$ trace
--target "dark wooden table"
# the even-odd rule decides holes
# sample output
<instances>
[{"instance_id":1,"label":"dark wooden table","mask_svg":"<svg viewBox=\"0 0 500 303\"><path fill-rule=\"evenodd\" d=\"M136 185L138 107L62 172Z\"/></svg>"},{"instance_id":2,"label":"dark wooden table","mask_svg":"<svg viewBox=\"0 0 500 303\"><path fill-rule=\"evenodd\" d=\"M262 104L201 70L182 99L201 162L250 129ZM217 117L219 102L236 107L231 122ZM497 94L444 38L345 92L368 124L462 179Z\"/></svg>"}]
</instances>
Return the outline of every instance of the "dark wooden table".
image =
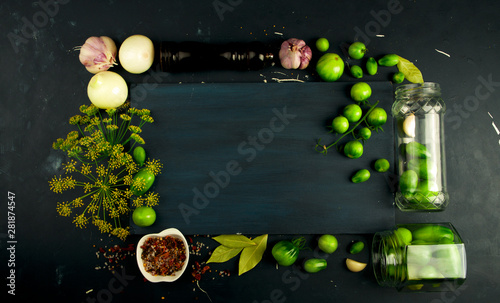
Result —
<instances>
[{"instance_id":1,"label":"dark wooden table","mask_svg":"<svg viewBox=\"0 0 500 303\"><path fill-rule=\"evenodd\" d=\"M210 1L43 1L4 1L0 6L1 55L0 108L0 179L2 200L0 212L0 266L4 283L0 295L10 302L47 300L53 302L132 302L142 300L157 302L228 302L364 302L368 300L375 302L493 302L500 294L498 279L500 272L499 199L500 133L498 129L500 110L498 104L500 82L498 1L467 2L429 1L323 1L319 2L218 0ZM115 245L125 247L138 241L139 235L132 235L124 242L101 233L92 227L82 230L74 226L69 218L57 216L56 202L71 197L52 194L47 183L53 175L61 173L65 155L52 149L52 142L72 130L67 118L78 113L78 106L89 103L85 89L91 76L81 65L74 47L82 45L87 37L105 35L120 43L129 36L140 33L156 41L195 41L213 43L262 41L273 42L294 37L303 39L312 46L318 37L329 38L332 52L342 53L342 45L356 40L365 42L372 56L396 53L414 62L421 69L425 80L439 83L448 108L445 121L446 153L450 206L442 213L402 213L396 209L396 223L452 222L466 243L468 267L466 283L455 292L409 294L378 286L370 269L358 274L349 273L343 264L348 244L359 239L369 244L373 234L339 234L340 247L336 253L328 257L328 269L315 275L307 275L297 267L276 269L268 247L261 264L238 278L236 262L213 265L198 284L206 294L192 280L191 269L177 282L170 284L155 284L144 281L137 267L134 256L122 251L120 256L129 256L110 271L109 249ZM129 84L145 83L269 83L291 78L311 82L320 82L312 66L302 71L290 71L277 67L253 72L209 71L174 74L154 72L139 75L131 75L116 67ZM201 230L195 235L188 235L200 253L191 256L191 266L206 260L217 244ZM389 81L391 73L389 69L367 79L371 81ZM269 240L269 247L281 239L288 239L295 235L271 234ZM308 245L314 248L317 234L307 234ZM302 257L318 255L318 250L304 251ZM354 82L346 72L339 82ZM8 294L11 282L15 284L15 296ZM369 249L359 256L369 261ZM15 208L8 209L9 200L15 201ZM7 216L11 209L15 214L15 221ZM15 242L7 236L15 230Z\"/></svg>"}]
</instances>

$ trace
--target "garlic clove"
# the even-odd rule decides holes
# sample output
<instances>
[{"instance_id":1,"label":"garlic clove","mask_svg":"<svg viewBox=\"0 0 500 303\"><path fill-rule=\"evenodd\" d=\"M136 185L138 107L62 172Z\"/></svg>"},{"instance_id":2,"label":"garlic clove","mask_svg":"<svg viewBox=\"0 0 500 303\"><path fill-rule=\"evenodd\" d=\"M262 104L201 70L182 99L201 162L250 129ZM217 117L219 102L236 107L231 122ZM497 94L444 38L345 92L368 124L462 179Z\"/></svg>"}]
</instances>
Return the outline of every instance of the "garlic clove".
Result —
<instances>
[{"instance_id":1,"label":"garlic clove","mask_svg":"<svg viewBox=\"0 0 500 303\"><path fill-rule=\"evenodd\" d=\"M346 261L346 265L348 269L352 272L359 272L363 270L364 270L367 265L368 264L360 262L347 258Z\"/></svg>"},{"instance_id":2,"label":"garlic clove","mask_svg":"<svg viewBox=\"0 0 500 303\"><path fill-rule=\"evenodd\" d=\"M413 138L415 137L416 119L414 114L412 113L406 117L403 123L403 130L406 135Z\"/></svg>"},{"instance_id":3,"label":"garlic clove","mask_svg":"<svg viewBox=\"0 0 500 303\"><path fill-rule=\"evenodd\" d=\"M294 38L292 38L283 42L280 49L279 55L282 66L287 69L303 69L307 68L312 57L312 52L309 46L302 40Z\"/></svg>"},{"instance_id":4,"label":"garlic clove","mask_svg":"<svg viewBox=\"0 0 500 303\"><path fill-rule=\"evenodd\" d=\"M99 72L108 70L112 66L117 64L116 61L117 48L115 43L111 38L104 36L99 37L89 37L84 44L80 48L79 60L86 68L90 72L95 74Z\"/></svg>"}]
</instances>

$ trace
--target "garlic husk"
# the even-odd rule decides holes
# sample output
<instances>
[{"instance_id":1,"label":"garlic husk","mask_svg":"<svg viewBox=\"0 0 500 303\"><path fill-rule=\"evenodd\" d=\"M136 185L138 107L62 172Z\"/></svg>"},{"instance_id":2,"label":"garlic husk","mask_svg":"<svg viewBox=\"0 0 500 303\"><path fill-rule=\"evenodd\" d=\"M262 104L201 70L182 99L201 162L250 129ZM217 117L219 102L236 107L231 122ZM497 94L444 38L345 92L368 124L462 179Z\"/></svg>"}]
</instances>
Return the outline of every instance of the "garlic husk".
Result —
<instances>
[{"instance_id":1,"label":"garlic husk","mask_svg":"<svg viewBox=\"0 0 500 303\"><path fill-rule=\"evenodd\" d=\"M99 37L89 37L86 41L81 47L79 57L80 61L86 68L90 72L95 74L96 73L108 70L112 66L117 64L116 61L117 49L116 45L112 39L105 36Z\"/></svg>"},{"instance_id":2,"label":"garlic husk","mask_svg":"<svg viewBox=\"0 0 500 303\"><path fill-rule=\"evenodd\" d=\"M292 38L283 42L279 53L280 60L283 67L287 69L303 69L307 68L312 57L312 52L309 46L302 40L294 38Z\"/></svg>"}]
</instances>

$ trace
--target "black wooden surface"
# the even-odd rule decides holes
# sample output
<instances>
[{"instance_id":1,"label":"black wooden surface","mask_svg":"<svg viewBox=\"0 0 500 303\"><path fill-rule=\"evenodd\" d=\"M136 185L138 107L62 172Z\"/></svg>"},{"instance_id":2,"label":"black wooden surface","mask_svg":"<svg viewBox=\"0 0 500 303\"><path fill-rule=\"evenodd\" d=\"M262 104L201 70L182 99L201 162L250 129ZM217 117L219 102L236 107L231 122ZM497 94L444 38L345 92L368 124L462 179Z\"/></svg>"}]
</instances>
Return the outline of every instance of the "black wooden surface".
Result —
<instances>
[{"instance_id":1,"label":"black wooden surface","mask_svg":"<svg viewBox=\"0 0 500 303\"><path fill-rule=\"evenodd\" d=\"M119 44L132 34L143 33L155 41L196 41L214 43L236 41L279 41L292 37L303 38L311 45L322 35L330 40L332 52L342 53L341 44L357 40L365 42L373 56L396 53L414 62L422 70L425 80L441 83L443 97L448 106L445 128L450 207L442 213L396 213L396 223L449 221L458 229L467 247L468 279L461 289L452 293L400 294L393 289L377 287L370 269L358 274L349 273L343 265L348 243L359 238L368 242L372 235L339 235L340 247L338 252L328 258L329 269L317 275L306 275L295 268L276 268L268 251L257 268L240 277L235 277L235 263L215 265L199 284L215 302L365 302L369 300L373 302L495 302L500 294L498 279L500 273L499 198L499 106L500 66L498 48L500 42L497 1L322 1L315 2L293 1L69 1L9 1L0 3L0 67L0 194L0 260L1 276L7 280L11 255L7 243L7 197L9 191L15 193L16 235L15 265L16 297L7 295L7 282L1 288L2 301L11 302L48 300L54 302L130 302L146 300L157 302L210 302L187 275L174 284L154 284L144 282L132 258L124 261L125 268L115 274L103 268L105 260L96 257L97 248L123 243L100 233L91 227L81 230L73 226L68 218L59 217L55 210L55 203L71 198L50 193L47 182L53 175L61 173L65 156L51 149L52 142L72 129L67 118L78 113L78 105L87 104L86 87L91 76L78 61L78 54L73 48L84 43L88 36L108 35ZM281 78L298 78L307 82L320 82L312 66L304 71L288 71L278 67L256 72L207 72L174 74L151 72L141 75L128 75L119 67L114 68L130 83L211 83L274 82ZM200 235L193 240L207 245L192 262L206 260L216 243ZM364 78L370 81L388 81L394 69L381 69L376 76ZM269 246L291 235L271 235ZM230 269L234 275L220 277L216 270ZM314 247L316 235L306 235L309 246ZM355 81L346 73L339 81L350 82ZM139 240L133 235L124 245ZM315 251L307 251L302 257L314 255ZM368 260L368 254L359 257Z\"/></svg>"},{"instance_id":2,"label":"black wooden surface","mask_svg":"<svg viewBox=\"0 0 500 303\"><path fill-rule=\"evenodd\" d=\"M145 129L142 136L146 142L148 157L161 159L165 169L153 188L160 196L161 203L156 209L158 218L154 225L144 228L133 226L133 232L142 234L173 226L188 234L269 233L273 234L372 233L394 226L393 187L390 182L391 173L377 174L372 168L373 162L379 158L394 159L392 119L384 126L387 131L373 132L373 139L366 141L363 156L358 159L349 159L333 147L325 156L315 151L316 140L322 138L322 144L329 145L341 136L328 133L331 119L340 114L344 106L354 103L350 98L351 83L276 83L188 84L162 85L152 89L145 85L135 86L131 90L147 92L132 99L132 106L151 110L156 122ZM390 113L393 97L393 86L388 82L372 82L372 101ZM350 181L352 175L361 168L372 170L372 178L364 184L355 184ZM354 138L349 135L339 142L338 148Z\"/></svg>"}]
</instances>

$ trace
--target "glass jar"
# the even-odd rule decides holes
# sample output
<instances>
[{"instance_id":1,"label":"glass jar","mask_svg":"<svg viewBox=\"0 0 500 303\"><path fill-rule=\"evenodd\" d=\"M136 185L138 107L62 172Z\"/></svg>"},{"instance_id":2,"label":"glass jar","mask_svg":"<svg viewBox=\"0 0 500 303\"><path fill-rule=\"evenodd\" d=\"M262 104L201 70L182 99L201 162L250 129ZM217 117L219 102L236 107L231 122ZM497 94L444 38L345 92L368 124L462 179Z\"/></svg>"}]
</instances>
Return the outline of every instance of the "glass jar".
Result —
<instances>
[{"instance_id":1,"label":"glass jar","mask_svg":"<svg viewBox=\"0 0 500 303\"><path fill-rule=\"evenodd\" d=\"M440 211L445 209L448 204L449 196L447 192L444 138L444 115L446 108L445 104L441 97L440 85L436 83L420 83L399 86L395 92L395 101L392 107L392 112L395 128L395 162L396 171L398 178L398 189L395 196L395 202L399 209L405 211Z\"/></svg>"},{"instance_id":2,"label":"glass jar","mask_svg":"<svg viewBox=\"0 0 500 303\"><path fill-rule=\"evenodd\" d=\"M465 247L463 242L455 228L449 223L439 223L435 224L413 224L397 225L396 229L375 233L372 244L372 264L376 280L380 286L394 287L399 291L417 292L442 291L453 291L465 282L467 265Z\"/></svg>"}]
</instances>

